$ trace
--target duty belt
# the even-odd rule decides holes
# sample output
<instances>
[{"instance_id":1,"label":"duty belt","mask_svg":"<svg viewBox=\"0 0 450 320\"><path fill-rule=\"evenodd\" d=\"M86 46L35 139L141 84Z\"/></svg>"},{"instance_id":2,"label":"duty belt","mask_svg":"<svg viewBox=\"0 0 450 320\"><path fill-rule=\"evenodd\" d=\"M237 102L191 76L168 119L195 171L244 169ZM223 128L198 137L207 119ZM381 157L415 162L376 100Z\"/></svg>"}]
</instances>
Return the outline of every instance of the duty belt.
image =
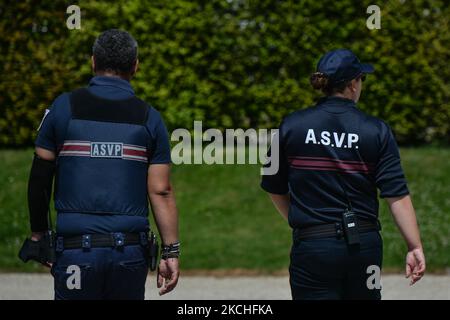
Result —
<instances>
[{"instance_id":1,"label":"duty belt","mask_svg":"<svg viewBox=\"0 0 450 320\"><path fill-rule=\"evenodd\" d=\"M341 222L334 223L330 223L311 226L303 228L296 228L294 232L295 232L295 238L301 240L314 238L318 238L335 237L339 238L344 237L344 230ZM381 224L377 221L371 221L358 219L358 227L359 233L364 233L373 231L377 231L381 230Z\"/></svg>"},{"instance_id":2,"label":"duty belt","mask_svg":"<svg viewBox=\"0 0 450 320\"><path fill-rule=\"evenodd\" d=\"M68 237L58 236L56 238L56 251L61 251L65 249L79 249L81 248L86 249L100 247L119 247L131 245L136 245L140 244L146 247L148 234L145 231L140 233L122 233L100 234L88 234L77 236L72 236Z\"/></svg>"}]
</instances>

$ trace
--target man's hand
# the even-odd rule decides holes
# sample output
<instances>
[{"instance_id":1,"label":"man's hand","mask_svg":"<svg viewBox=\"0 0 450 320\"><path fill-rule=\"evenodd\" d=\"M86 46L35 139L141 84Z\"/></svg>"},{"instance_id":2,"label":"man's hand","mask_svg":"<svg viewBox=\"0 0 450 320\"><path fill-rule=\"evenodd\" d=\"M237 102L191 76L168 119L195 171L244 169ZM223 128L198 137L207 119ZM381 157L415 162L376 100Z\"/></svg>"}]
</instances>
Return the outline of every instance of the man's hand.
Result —
<instances>
[{"instance_id":1,"label":"man's hand","mask_svg":"<svg viewBox=\"0 0 450 320\"><path fill-rule=\"evenodd\" d=\"M31 239L33 241L37 241L41 240L44 236L44 232L32 232L30 240Z\"/></svg>"},{"instance_id":2,"label":"man's hand","mask_svg":"<svg viewBox=\"0 0 450 320\"><path fill-rule=\"evenodd\" d=\"M414 284L421 279L424 274L426 269L426 265L425 258L422 248L416 248L409 251L406 257L406 278L411 278L410 286Z\"/></svg>"},{"instance_id":3,"label":"man's hand","mask_svg":"<svg viewBox=\"0 0 450 320\"><path fill-rule=\"evenodd\" d=\"M37 242L43 239L45 235L45 233L43 232L32 232L30 239L31 241L36 242ZM45 266L49 268L53 267L52 266L52 263L47 261L42 262L42 260L40 263Z\"/></svg>"},{"instance_id":4,"label":"man's hand","mask_svg":"<svg viewBox=\"0 0 450 320\"><path fill-rule=\"evenodd\" d=\"M157 278L157 287L160 288L159 293L161 296L173 290L177 284L179 276L179 262L177 258L169 258L165 260L161 259L160 261Z\"/></svg>"}]
</instances>

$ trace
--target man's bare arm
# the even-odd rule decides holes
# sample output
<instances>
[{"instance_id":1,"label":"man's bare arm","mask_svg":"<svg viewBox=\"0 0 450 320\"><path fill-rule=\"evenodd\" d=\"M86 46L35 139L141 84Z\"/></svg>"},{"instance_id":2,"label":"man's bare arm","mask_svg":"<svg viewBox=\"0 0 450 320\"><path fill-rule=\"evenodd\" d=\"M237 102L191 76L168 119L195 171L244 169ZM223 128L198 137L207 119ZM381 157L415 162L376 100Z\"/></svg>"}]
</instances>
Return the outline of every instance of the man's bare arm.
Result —
<instances>
[{"instance_id":1,"label":"man's bare arm","mask_svg":"<svg viewBox=\"0 0 450 320\"><path fill-rule=\"evenodd\" d=\"M178 237L178 216L175 199L170 180L170 164L156 164L149 166L148 175L148 193L153 213L163 244L168 245L179 240Z\"/></svg>"},{"instance_id":2,"label":"man's bare arm","mask_svg":"<svg viewBox=\"0 0 450 320\"><path fill-rule=\"evenodd\" d=\"M51 161L55 160L56 156L54 152L43 148L37 147L35 149L35 153L41 158L45 160Z\"/></svg>"},{"instance_id":3,"label":"man's bare arm","mask_svg":"<svg viewBox=\"0 0 450 320\"><path fill-rule=\"evenodd\" d=\"M148 193L153 213L162 241L163 245L169 245L178 241L178 216L175 199L170 180L170 164L155 164L149 166L148 175ZM179 276L179 263L177 258L169 258L165 259L161 259L158 270L157 287L161 288L158 294L162 295L173 290L177 284Z\"/></svg>"}]
</instances>

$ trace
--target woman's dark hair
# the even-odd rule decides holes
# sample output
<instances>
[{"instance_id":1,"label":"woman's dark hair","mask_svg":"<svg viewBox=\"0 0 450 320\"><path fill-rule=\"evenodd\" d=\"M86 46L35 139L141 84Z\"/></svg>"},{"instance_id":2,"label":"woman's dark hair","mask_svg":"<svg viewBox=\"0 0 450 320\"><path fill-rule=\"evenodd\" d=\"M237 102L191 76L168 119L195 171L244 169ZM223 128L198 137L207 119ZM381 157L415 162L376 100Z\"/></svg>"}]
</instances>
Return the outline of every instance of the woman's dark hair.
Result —
<instances>
[{"instance_id":1,"label":"woman's dark hair","mask_svg":"<svg viewBox=\"0 0 450 320\"><path fill-rule=\"evenodd\" d=\"M332 84L329 80L328 76L325 74L321 72L316 72L311 75L310 80L311 84L315 90L316 89L321 90L322 92L328 96L332 95L338 92L340 93L344 92L345 88L349 85L350 81L346 81L336 84Z\"/></svg>"}]
</instances>

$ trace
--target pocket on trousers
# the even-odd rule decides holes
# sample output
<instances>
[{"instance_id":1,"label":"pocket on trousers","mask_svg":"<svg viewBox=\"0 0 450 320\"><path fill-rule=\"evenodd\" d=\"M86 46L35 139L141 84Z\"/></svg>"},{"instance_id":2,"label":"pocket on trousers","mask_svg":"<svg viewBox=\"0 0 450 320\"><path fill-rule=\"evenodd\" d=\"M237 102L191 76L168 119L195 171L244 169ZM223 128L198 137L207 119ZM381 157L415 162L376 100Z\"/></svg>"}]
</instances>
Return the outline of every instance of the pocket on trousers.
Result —
<instances>
[{"instance_id":1,"label":"pocket on trousers","mask_svg":"<svg viewBox=\"0 0 450 320\"><path fill-rule=\"evenodd\" d=\"M376 249L381 249L382 251L383 245L383 241L380 232L376 231L373 231L369 232L360 234L360 240L361 242L360 247L361 251L371 250Z\"/></svg>"},{"instance_id":2,"label":"pocket on trousers","mask_svg":"<svg viewBox=\"0 0 450 320\"><path fill-rule=\"evenodd\" d=\"M144 259L136 259L134 260L129 260L120 262L119 265L122 270L133 271L138 271L143 269L143 270L147 271L148 266L146 260Z\"/></svg>"},{"instance_id":3,"label":"pocket on trousers","mask_svg":"<svg viewBox=\"0 0 450 320\"><path fill-rule=\"evenodd\" d=\"M145 259L141 258L140 259L121 261L117 265L115 276L115 294L111 299L135 299L139 300L144 299L145 285L146 280L148 272L148 265Z\"/></svg>"},{"instance_id":4,"label":"pocket on trousers","mask_svg":"<svg viewBox=\"0 0 450 320\"><path fill-rule=\"evenodd\" d=\"M137 283L141 282L145 284L145 282L148 272L148 264L145 259L139 258L141 259L128 260L119 262L118 265L119 276L130 281L134 281Z\"/></svg>"}]
</instances>

